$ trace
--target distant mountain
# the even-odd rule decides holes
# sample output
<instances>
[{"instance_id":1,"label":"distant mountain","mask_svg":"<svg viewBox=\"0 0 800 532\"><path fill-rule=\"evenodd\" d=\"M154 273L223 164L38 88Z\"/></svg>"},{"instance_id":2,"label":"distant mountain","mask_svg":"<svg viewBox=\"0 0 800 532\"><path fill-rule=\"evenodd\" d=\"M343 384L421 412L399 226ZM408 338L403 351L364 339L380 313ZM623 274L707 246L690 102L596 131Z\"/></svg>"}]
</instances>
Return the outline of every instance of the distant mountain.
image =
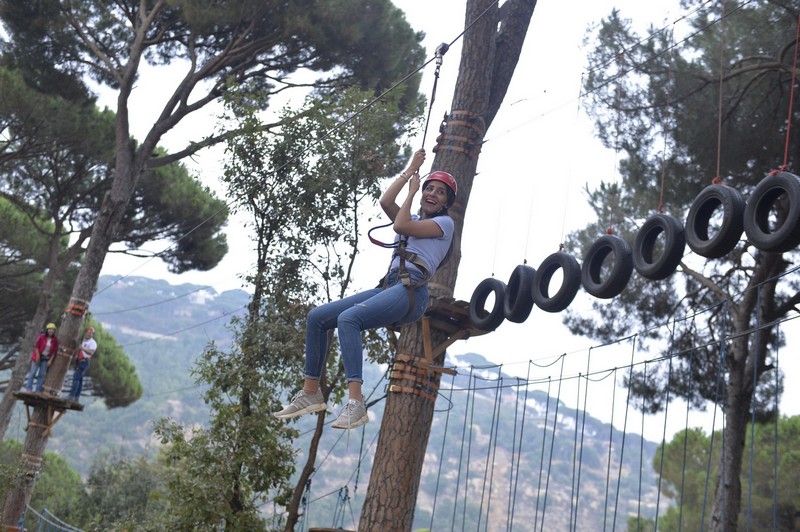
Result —
<instances>
[{"instance_id":1,"label":"distant mountain","mask_svg":"<svg viewBox=\"0 0 800 532\"><path fill-rule=\"evenodd\" d=\"M539 390L527 390L520 379L502 373L480 354L472 353L447 360L447 365L459 368L456 377L444 376L435 407L434 420L427 446L414 527L434 530L476 528L476 522L488 530L505 530L513 515L513 530L563 530L573 527L580 530L624 529L629 515L653 517L656 505L656 479L650 465L658 445L625 433L567 406ZM232 317L244 315L250 295L241 289L217 293L213 288L190 284L172 285L165 281L138 277L102 276L91 306L92 315L115 337L135 365L145 389L144 396L130 407L107 410L101 401L85 400L86 410L64 416L55 427L47 449L60 453L85 476L94 453L113 449L131 455L153 452L152 423L161 417L171 417L186 425L207 423L210 415L191 374L192 364L211 340L224 349L232 340L227 325ZM365 364L365 394L371 389L370 421L363 430L348 432L327 430L322 440L306 514L306 526L332 527L331 515L358 515L366 490L386 394L385 365ZM303 434L296 444L301 459L313 421L307 417L296 421ZM330 422L338 411L338 405L327 415Z\"/></svg>"}]
</instances>

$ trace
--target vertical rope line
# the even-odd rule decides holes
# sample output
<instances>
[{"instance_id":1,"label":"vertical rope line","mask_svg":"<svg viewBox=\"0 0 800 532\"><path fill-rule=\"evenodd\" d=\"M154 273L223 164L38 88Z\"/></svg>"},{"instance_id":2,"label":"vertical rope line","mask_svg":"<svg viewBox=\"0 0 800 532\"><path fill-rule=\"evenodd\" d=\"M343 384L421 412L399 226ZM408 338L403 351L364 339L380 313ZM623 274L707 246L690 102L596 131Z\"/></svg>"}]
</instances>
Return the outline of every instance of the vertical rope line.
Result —
<instances>
[{"instance_id":1,"label":"vertical rope line","mask_svg":"<svg viewBox=\"0 0 800 532\"><path fill-rule=\"evenodd\" d=\"M722 332L716 384L714 413L712 417L712 429L710 438L706 471L706 480L704 488L703 503L701 517L701 530L703 530L708 496L708 491L711 473L711 465L715 438L716 416L718 410L723 380L723 370L725 362L728 307L728 300L723 301L723 315ZM724 414L725 410L723 407L723 443L722 452L724 457ZM721 474L724 475L724 460Z\"/></svg>"},{"instance_id":2,"label":"vertical rope line","mask_svg":"<svg viewBox=\"0 0 800 532\"><path fill-rule=\"evenodd\" d=\"M462 465L464 462L463 458L464 454L464 449L466 438L467 417L469 410L469 402L470 396L469 389L472 383L472 375L473 367L470 366L467 389L467 397L465 402L464 417L464 421L462 429L461 446L458 464L458 471L455 486L455 491L453 513L451 525L451 532L455 530L455 524L457 512L458 500ZM466 507L466 493L464 504Z\"/></svg>"},{"instance_id":3,"label":"vertical rope line","mask_svg":"<svg viewBox=\"0 0 800 532\"><path fill-rule=\"evenodd\" d=\"M612 521L612 530L615 529L619 498L620 494L621 481L623 466L627 429L628 416L631 397L631 388L630 381L632 380L634 364L635 349L638 333L631 338L631 359L629 369L629 383L627 387L627 391L625 412L623 424L622 438L620 456L614 504L614 509ZM641 503L641 490L638 497ZM642 442L644 439L644 433L642 429ZM637 523L640 518L637 515ZM605 517L604 519L604 531L605 529ZM641 479L640 481L640 490L641 488Z\"/></svg>"},{"instance_id":4,"label":"vertical rope line","mask_svg":"<svg viewBox=\"0 0 800 532\"><path fill-rule=\"evenodd\" d=\"M611 203L609 206L609 221L607 231L608 234L612 234L614 225L614 215L617 207L618 195L617 185L619 181L619 158L621 149L620 145L621 115L621 82L618 81L615 92L616 117L615 118L615 154L613 174L615 183L611 187ZM624 50L617 55L618 71L618 80L621 79L624 72Z\"/></svg>"},{"instance_id":5,"label":"vertical rope line","mask_svg":"<svg viewBox=\"0 0 800 532\"><path fill-rule=\"evenodd\" d=\"M689 429L690 401L687 399L685 420L682 463L681 476L681 482L679 503L678 530L680 532L682 529L682 521L685 484L685 478L687 462L688 433ZM693 369L694 350L692 350L689 361L689 374L693 375L692 367Z\"/></svg>"},{"instance_id":6,"label":"vertical rope line","mask_svg":"<svg viewBox=\"0 0 800 532\"><path fill-rule=\"evenodd\" d=\"M513 484L510 488L508 514L509 517L507 530L510 532L513 530L513 522L519 473L520 466L522 459L522 450L524 434L526 412L527 408L528 390L530 379L530 371L531 365L529 361L524 392L522 414L520 424L519 443L517 453L516 467L512 472L513 480ZM515 415L515 432L516 430L516 413ZM517 396L519 397L519 387Z\"/></svg>"},{"instance_id":7,"label":"vertical rope line","mask_svg":"<svg viewBox=\"0 0 800 532\"><path fill-rule=\"evenodd\" d=\"M604 502L604 508L603 529L605 530L607 521L610 479L611 466L612 460L613 437L616 394L616 387L617 367L613 371L612 388L611 419L609 423L609 436L608 443L607 466L606 480Z\"/></svg>"},{"instance_id":8,"label":"vertical rope line","mask_svg":"<svg viewBox=\"0 0 800 532\"><path fill-rule=\"evenodd\" d=\"M587 413L587 404L589 384L590 369L591 350L590 348L587 358L587 364L584 395L583 416L581 426L581 436L578 463L578 473L576 485L575 519L575 525L577 529L578 517L578 512L580 497L580 484L582 469L582 461L585 432L585 425Z\"/></svg>"},{"instance_id":9,"label":"vertical rope line","mask_svg":"<svg viewBox=\"0 0 800 532\"><path fill-rule=\"evenodd\" d=\"M778 471L778 440L779 434L778 425L778 421L780 417L778 394L775 394L775 412L774 435L773 458L773 530L777 530L777 505L778 507L777 495L778 483L777 485ZM775 361L775 389L779 390L779 357L780 335L780 323L776 324Z\"/></svg>"},{"instance_id":10,"label":"vertical rope line","mask_svg":"<svg viewBox=\"0 0 800 532\"><path fill-rule=\"evenodd\" d=\"M791 81L789 107L786 132L785 147L783 165L782 169L786 169L788 162L790 135L792 120L792 115L794 94L798 55L798 47L800 47L800 16L799 14L796 35L795 48Z\"/></svg>"},{"instance_id":11,"label":"vertical rope line","mask_svg":"<svg viewBox=\"0 0 800 532\"><path fill-rule=\"evenodd\" d=\"M642 414L641 425L640 452L639 474L638 485L637 522L641 522L642 513L641 512L643 471L644 469L644 445L645 423L646 401L643 393L642 399L641 410ZM645 361L643 368L643 382L646 382L647 374L647 361Z\"/></svg>"},{"instance_id":12,"label":"vertical rope line","mask_svg":"<svg viewBox=\"0 0 800 532\"><path fill-rule=\"evenodd\" d=\"M561 219L561 230L559 243L563 243L566 232L566 225L569 200L571 195L572 175L571 171L573 167L570 167L570 175L565 192L563 213ZM580 115L581 101L583 94L582 89L584 76L585 72L581 72L581 77L578 94L576 101L575 126L576 130Z\"/></svg>"},{"instance_id":13,"label":"vertical rope line","mask_svg":"<svg viewBox=\"0 0 800 532\"><path fill-rule=\"evenodd\" d=\"M660 194L658 208L658 213L663 214L664 210L664 195L666 175L666 163L668 140L668 128L671 124L672 120L671 113L671 104L669 101L673 93L674 78L673 73L674 34L674 22L673 27L670 33L670 40L668 60L668 73L667 108L665 115L664 127L662 128L663 142L661 172L660 181Z\"/></svg>"},{"instance_id":14,"label":"vertical rope line","mask_svg":"<svg viewBox=\"0 0 800 532\"><path fill-rule=\"evenodd\" d=\"M551 471L554 448L554 443L557 426L558 415L561 398L561 388L563 380L564 363L566 356L562 355L558 389L556 401L556 406L553 419L553 427L550 444L550 454L548 463L548 467L545 486L545 493L542 508L542 526L540 527L540 531L544 531L545 516Z\"/></svg>"},{"instance_id":15,"label":"vertical rope line","mask_svg":"<svg viewBox=\"0 0 800 532\"><path fill-rule=\"evenodd\" d=\"M538 521L538 516L541 493L542 478L544 467L544 459L546 443L547 429L547 421L549 412L550 400L550 393L552 381L551 376L548 376L547 394L545 414L544 417L544 422L542 426L542 440L537 490L535 513L534 522L534 532ZM529 363L529 369L530 367L530 361Z\"/></svg>"},{"instance_id":16,"label":"vertical rope line","mask_svg":"<svg viewBox=\"0 0 800 532\"><path fill-rule=\"evenodd\" d=\"M718 107L718 130L716 162L716 175L717 179L721 179L721 149L723 102L724 61L726 14L725 0L722 0L722 12L721 17L720 38L719 69L720 67L719 78Z\"/></svg>"},{"instance_id":17,"label":"vertical rope line","mask_svg":"<svg viewBox=\"0 0 800 532\"><path fill-rule=\"evenodd\" d=\"M495 401L492 412L492 418L490 424L489 438L487 448L486 460L484 470L484 476L479 507L479 513L477 521L477 528L479 531L483 513L483 506L484 498L486 498L486 510L487 520L490 512L491 495L493 484L494 454L496 451L496 425L499 421L499 412L502 401L502 394L503 378L498 375L495 386ZM488 496L485 497L487 490L487 477L488 479Z\"/></svg>"},{"instance_id":18,"label":"vertical rope line","mask_svg":"<svg viewBox=\"0 0 800 532\"><path fill-rule=\"evenodd\" d=\"M757 292L756 303L756 326L754 334L753 351L753 388L751 398L751 420L750 441L748 483L748 499L746 516L746 529L750 530L752 514L753 469L756 425L756 419L755 415L756 405L756 393L758 381L758 376L759 348L761 328L761 318L762 310L761 306L762 284L756 287Z\"/></svg>"},{"instance_id":19,"label":"vertical rope line","mask_svg":"<svg viewBox=\"0 0 800 532\"><path fill-rule=\"evenodd\" d=\"M452 410L452 399L457 373L451 375L451 384L448 399L450 406L447 410L443 432L442 445L440 451L439 462L439 466L436 481L431 513L430 529L433 530L433 525L437 502L443 463L444 463L444 455L447 438L450 414Z\"/></svg>"},{"instance_id":20,"label":"vertical rope line","mask_svg":"<svg viewBox=\"0 0 800 532\"><path fill-rule=\"evenodd\" d=\"M575 412L575 427L573 441L573 456L572 473L571 486L570 507L569 530L574 532L575 528L575 524L573 519L574 511L576 504L575 498L576 486L576 472L578 445L578 426L581 384L583 376L580 372L577 379L577 392Z\"/></svg>"},{"instance_id":21,"label":"vertical rope line","mask_svg":"<svg viewBox=\"0 0 800 532\"><path fill-rule=\"evenodd\" d=\"M462 519L462 530L465 529L467 504L468 496L469 482L471 459L471 451L473 436L474 418L474 414L477 391L477 377L472 375L474 386L471 386L473 395L470 413L469 428L467 446L467 466L465 480L464 505Z\"/></svg>"},{"instance_id":22,"label":"vertical rope line","mask_svg":"<svg viewBox=\"0 0 800 532\"><path fill-rule=\"evenodd\" d=\"M663 468L665 455L666 437L667 422L671 391L671 385L673 366L673 358L674 354L671 352L669 357L667 387L666 399L664 413L664 420L661 447L661 453L659 469L659 478L657 486L656 511L655 520L655 530L658 530L658 514L660 506L660 500L662 491L661 487L663 475ZM674 335L674 322L673 324L673 329L671 333L670 346L674 345L672 335Z\"/></svg>"}]
</instances>

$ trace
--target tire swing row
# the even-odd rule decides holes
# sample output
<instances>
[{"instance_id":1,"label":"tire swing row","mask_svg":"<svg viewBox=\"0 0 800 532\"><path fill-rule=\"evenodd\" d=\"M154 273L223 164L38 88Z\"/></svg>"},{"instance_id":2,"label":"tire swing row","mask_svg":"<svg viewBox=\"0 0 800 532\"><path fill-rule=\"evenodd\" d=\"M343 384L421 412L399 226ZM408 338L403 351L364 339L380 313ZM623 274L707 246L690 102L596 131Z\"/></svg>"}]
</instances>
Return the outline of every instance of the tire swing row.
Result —
<instances>
[{"instance_id":1,"label":"tire swing row","mask_svg":"<svg viewBox=\"0 0 800 532\"><path fill-rule=\"evenodd\" d=\"M760 250L770 252L786 252L800 245L800 177L787 172L774 171L757 185L746 203L738 190L719 184L709 185L698 194L687 213L686 228L674 216L658 213L647 219L637 234L633 248L621 237L611 234L600 237L588 250L582 268L572 255L559 251L545 258L538 269L522 264L513 269L507 284L495 278L484 279L475 289L470 300L469 315L474 327L489 332L493 331L506 319L517 324L525 321L535 305L544 311L553 313L565 310L573 300L581 286L590 294L603 300L618 296L626 286L634 269L643 277L650 280L664 280L675 271L683 256L687 244L693 252L706 258L720 258L734 249L744 232L751 243ZM563 280L558 291L551 296L549 292L550 280L560 268ZM603 280L601 273L608 255L614 256ZM717 230L711 231L712 215L721 210L721 218L715 220ZM495 300L491 309L485 309L487 300L493 295Z\"/></svg>"}]
</instances>

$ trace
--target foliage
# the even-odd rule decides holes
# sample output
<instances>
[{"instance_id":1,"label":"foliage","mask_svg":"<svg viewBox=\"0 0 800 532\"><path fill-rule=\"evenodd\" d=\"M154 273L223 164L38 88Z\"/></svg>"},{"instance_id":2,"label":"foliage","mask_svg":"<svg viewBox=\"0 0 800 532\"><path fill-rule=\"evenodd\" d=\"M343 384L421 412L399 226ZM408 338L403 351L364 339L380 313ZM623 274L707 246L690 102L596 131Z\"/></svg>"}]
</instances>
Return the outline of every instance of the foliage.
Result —
<instances>
[{"instance_id":1,"label":"foliage","mask_svg":"<svg viewBox=\"0 0 800 532\"><path fill-rule=\"evenodd\" d=\"M717 175L724 176L726 184L747 193L783 159L782 133L787 114L790 76L786 45L794 41L796 17L787 17L785 8L774 2L756 2L738 9L727 17L724 39L727 53L723 85L718 84L722 25L710 23L715 19L714 6L699 6L689 21L694 32L676 48L667 29L651 29L648 38L640 38L616 12L603 22L597 35L598 43L590 55L586 105L606 146L620 150L620 182L602 184L597 190L587 191L598 221L570 237L572 249L585 249L602 232L608 219L617 221L613 230L630 241L645 219L660 203L661 179L666 186L663 201L666 212L682 219L696 195ZM658 327L668 320L719 304L721 296L740 306L730 314L748 313L752 291L762 280L779 276L787 267L795 251L780 260L745 243L722 259L706 260L696 256L684 256L681 273L663 281L647 281L635 274L626 290L611 302L593 301L594 315L569 313L566 321L572 331L608 341L638 330L645 349L651 339L669 340L671 352L693 351L692 356L675 357L670 391L696 404L715 399L719 357L718 347L729 316L719 306L706 313L708 323L703 326L688 318L673 331ZM760 318L754 313L747 321L750 325L779 319L790 308L800 286L796 279L787 277L765 284ZM634 378L634 390L663 406L667 389L653 371L647 379L640 371ZM765 342L758 346L759 367L770 369L768 352L782 343L772 330L764 330ZM771 396L781 390L761 387L759 404L772 405ZM790 166L800 146L800 137L791 138L788 153ZM718 138L722 140L720 167L716 169ZM718 113L722 114L722 130L714 134ZM724 95L722 110L717 104L721 89ZM754 27L770 27L770 31L753 31Z\"/></svg>"},{"instance_id":2,"label":"foliage","mask_svg":"<svg viewBox=\"0 0 800 532\"><path fill-rule=\"evenodd\" d=\"M739 523L749 523L750 528L757 530L775 529L780 530L795 530L798 525L798 506L800 499L800 488L795 480L800 466L800 454L795 447L800 431L800 417L789 418L781 417L774 423L751 425L747 433L748 465L741 473L741 482L748 494L746 507L741 510ZM698 429L689 429L675 434L672 439L664 448L663 467L660 448L653 460L654 471L661 472L663 494L676 502L658 519L659 531L701 530L709 525L714 481L719 472L719 459L723 438L719 431L711 437ZM752 460L749 453L752 448Z\"/></svg>"},{"instance_id":3,"label":"foliage","mask_svg":"<svg viewBox=\"0 0 800 532\"><path fill-rule=\"evenodd\" d=\"M113 336L103 329L101 324L94 323L95 331L94 337L98 345L86 375L91 378L91 395L102 397L108 408L126 407L141 398L143 391L143 387L136 373L136 369Z\"/></svg>"},{"instance_id":4,"label":"foliage","mask_svg":"<svg viewBox=\"0 0 800 532\"><path fill-rule=\"evenodd\" d=\"M66 460L58 454L53 452L46 452L44 458L36 492L32 496L30 506L41 511L44 507L56 515L68 518L80 509L82 500L84 495L82 482L79 474L69 466ZM5 440L0 443L0 499L5 499L6 491L12 484L12 479L17 475L23 474L21 469L20 458L22 446L19 442L12 440Z\"/></svg>"},{"instance_id":5,"label":"foliage","mask_svg":"<svg viewBox=\"0 0 800 532\"><path fill-rule=\"evenodd\" d=\"M295 386L302 374L303 316L311 304L344 294L357 252L361 206L365 199L375 200L379 194L378 179L388 167L393 171L400 163L396 138L408 121L399 109L398 99L388 98L365 116L341 125L370 99L370 95L354 91L343 91L323 97L310 98L304 110L287 111L279 139L264 135L254 114L245 120L245 128L254 134L237 138L231 145L231 161L225 177L241 208L251 212L259 255L254 276L255 291L247 320L233 324L237 344L225 353L211 344L194 371L199 380L210 385L203 397L213 411L209 428L189 430L163 419L156 431L169 446L168 461L173 467L169 490L177 496L173 501L177 523L183 529L204 522L237 529L263 527L256 508L271 495L279 505L288 505L292 491L288 480L295 470L292 440L298 434L270 415L278 408L282 389ZM231 101L233 115L246 116L244 100ZM207 491L211 486L225 486L223 493ZM314 285L322 282L322 292Z\"/></svg>"},{"instance_id":6,"label":"foliage","mask_svg":"<svg viewBox=\"0 0 800 532\"><path fill-rule=\"evenodd\" d=\"M601 234L608 220L614 220L613 231L630 241L647 216L661 209L681 220L697 195L715 179L745 195L775 168L792 168L800 151L800 135L786 136L788 119L794 132L800 127L800 114L789 115L790 95L797 90L792 73L798 14L796 7L770 0L751 2L721 15L716 5L690 0L681 3L688 13L686 38L671 34L670 27L650 28L646 38L640 38L616 11L601 23L596 33L597 45L590 51L585 104L605 145L618 151L620 179L586 192L599 220L571 236L569 246L580 251ZM609 302L592 301L593 315L570 312L565 321L573 332L607 341L638 331L642 348L668 351L670 356L632 374L625 384L653 411L664 408L670 397L683 397L692 405L703 406L707 400L726 404L726 460L734 480L714 493L713 527L736 528L741 491L737 476L743 457L743 434L752 408L758 420L770 420L784 383L781 375L774 379L775 361L771 354L784 343L774 327L757 327L784 319L800 300L800 278L785 274L798 256L797 249L786 253L760 251L746 240L725 256L711 260L687 252L680 265L680 273L662 281L647 281L635 275L624 292ZM772 213L777 220L784 218L789 201L777 202ZM710 221L711 236L719 229L717 212Z\"/></svg>"},{"instance_id":7,"label":"foliage","mask_svg":"<svg viewBox=\"0 0 800 532\"><path fill-rule=\"evenodd\" d=\"M157 461L150 461L145 456L127 457L124 453L97 454L92 463L91 470L86 480L86 493L82 499L82 506L80 511L82 527L100 530L163 530L163 521L169 510L161 466Z\"/></svg>"}]
</instances>

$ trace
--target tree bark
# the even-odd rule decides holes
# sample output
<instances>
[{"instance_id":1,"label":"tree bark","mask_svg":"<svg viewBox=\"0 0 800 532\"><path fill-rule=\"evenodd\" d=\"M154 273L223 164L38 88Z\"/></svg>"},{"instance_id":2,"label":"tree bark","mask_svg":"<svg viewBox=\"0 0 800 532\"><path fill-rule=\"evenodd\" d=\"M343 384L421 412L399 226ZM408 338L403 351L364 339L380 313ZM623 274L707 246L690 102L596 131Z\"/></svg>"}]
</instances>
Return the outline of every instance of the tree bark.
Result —
<instances>
[{"instance_id":1,"label":"tree bark","mask_svg":"<svg viewBox=\"0 0 800 532\"><path fill-rule=\"evenodd\" d=\"M444 170L454 175L458 184L458 197L450 212L455 222L453 252L449 260L434 276L431 282L431 296L452 295L461 258L460 247L464 218L477 166L478 152L486 132L504 97L519 56L535 6L536 0L508 0L500 10L493 0L468 0L466 10L465 31L458 76L452 102L451 114L471 118L468 125L455 118L446 125L445 135L471 139L474 149L470 154L460 149L470 147L460 144L451 149L438 150L432 166L432 170ZM425 397L406 393L388 393L375 458L359 524L359 530L411 530L418 487L435 404ZM415 323L402 328L398 352L422 357L423 341L421 324ZM432 345L438 345L447 338L441 332L431 331ZM442 353L435 362L442 364L444 357Z\"/></svg>"}]
</instances>

